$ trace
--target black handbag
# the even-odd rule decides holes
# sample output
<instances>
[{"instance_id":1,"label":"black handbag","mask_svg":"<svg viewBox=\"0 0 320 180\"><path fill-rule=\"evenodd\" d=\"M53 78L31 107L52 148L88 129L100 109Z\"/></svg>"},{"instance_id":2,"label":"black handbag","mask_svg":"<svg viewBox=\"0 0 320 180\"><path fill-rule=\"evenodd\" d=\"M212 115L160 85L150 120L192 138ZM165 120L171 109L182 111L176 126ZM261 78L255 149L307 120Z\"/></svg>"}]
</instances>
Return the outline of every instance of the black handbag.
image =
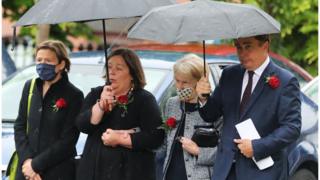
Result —
<instances>
[{"instance_id":1,"label":"black handbag","mask_svg":"<svg viewBox=\"0 0 320 180\"><path fill-rule=\"evenodd\" d=\"M195 129L194 133L191 139L200 147L216 147L219 141L220 134L218 130L212 125L210 126L196 126L194 127Z\"/></svg>"}]
</instances>

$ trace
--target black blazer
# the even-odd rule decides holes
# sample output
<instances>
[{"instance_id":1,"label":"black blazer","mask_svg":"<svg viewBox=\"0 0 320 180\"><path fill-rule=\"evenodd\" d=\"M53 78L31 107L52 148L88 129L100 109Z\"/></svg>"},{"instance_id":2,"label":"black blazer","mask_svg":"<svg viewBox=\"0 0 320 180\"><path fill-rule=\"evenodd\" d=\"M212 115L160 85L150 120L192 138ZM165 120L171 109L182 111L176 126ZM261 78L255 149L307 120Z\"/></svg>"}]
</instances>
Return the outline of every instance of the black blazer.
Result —
<instances>
[{"instance_id":1,"label":"black blazer","mask_svg":"<svg viewBox=\"0 0 320 180\"><path fill-rule=\"evenodd\" d=\"M142 179L148 180L155 179L155 174L154 153L152 150L156 148L162 144L164 137L164 131L156 128L161 125L161 117L159 108L153 95L147 91L142 89L136 90L133 91L133 101L128 104L128 110L126 116L122 117L121 116L123 109L116 106L114 108L111 112L104 115L102 121L97 125L90 124L91 112L92 107L100 97L103 87L93 88L85 99L84 104L77 119L77 125L80 131L88 134L87 139L82 158L77 171L77 180L96 180L100 179L107 180L115 180L119 179L123 180ZM142 130L131 135L132 145L132 149L125 148L119 146L114 148L103 145L101 138L102 133L108 128L115 129L129 129L138 127Z\"/></svg>"},{"instance_id":2,"label":"black blazer","mask_svg":"<svg viewBox=\"0 0 320 180\"><path fill-rule=\"evenodd\" d=\"M75 125L75 119L80 110L83 100L83 93L68 81L67 73L64 73L59 81L52 85L43 98L42 95L42 89L43 81L37 77L33 92L28 121L27 119L27 104L30 85L31 80L27 81L25 84L20 102L19 112L14 127L14 131L16 147L19 159L19 165L17 173L17 179L24 179L24 178L21 172L21 166L26 159L31 158L34 171L40 174L43 180L52 179L52 180L63 179L70 180L74 179L75 170L74 167L73 158L76 154L76 150L75 145L79 136L79 132ZM66 106L55 112L53 107L55 103L59 98L63 98L66 102ZM28 132L26 132L27 126L27 121L28 123Z\"/></svg>"}]
</instances>

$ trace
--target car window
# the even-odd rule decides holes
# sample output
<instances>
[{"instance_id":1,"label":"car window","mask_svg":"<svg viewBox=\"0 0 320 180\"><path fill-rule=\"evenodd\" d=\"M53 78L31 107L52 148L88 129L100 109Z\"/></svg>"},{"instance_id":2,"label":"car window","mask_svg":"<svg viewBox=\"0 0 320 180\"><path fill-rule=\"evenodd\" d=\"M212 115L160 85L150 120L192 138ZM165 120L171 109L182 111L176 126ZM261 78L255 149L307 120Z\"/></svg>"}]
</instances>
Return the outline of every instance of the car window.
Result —
<instances>
[{"instance_id":1,"label":"car window","mask_svg":"<svg viewBox=\"0 0 320 180\"><path fill-rule=\"evenodd\" d=\"M149 68L145 68L144 71L146 79L147 85L146 83L145 89L153 93L154 94L156 90L160 87L165 78L170 71L171 70L163 69Z\"/></svg>"},{"instance_id":2,"label":"car window","mask_svg":"<svg viewBox=\"0 0 320 180\"><path fill-rule=\"evenodd\" d=\"M22 71L19 72L9 80L4 83L2 87L2 120L5 121L11 120L11 121L17 117L19 103L24 85L27 80L37 76L35 72L35 67L31 66Z\"/></svg>"},{"instance_id":3,"label":"car window","mask_svg":"<svg viewBox=\"0 0 320 180\"><path fill-rule=\"evenodd\" d=\"M301 93L301 97L300 95L301 101L301 111L302 123L301 132L304 132L315 127L317 127L318 119L318 106L307 97Z\"/></svg>"},{"instance_id":4,"label":"car window","mask_svg":"<svg viewBox=\"0 0 320 180\"><path fill-rule=\"evenodd\" d=\"M71 67L70 71L68 76L70 81L71 82L77 87L82 90L83 94L86 95L90 92L91 88L102 85L106 82L105 81L102 77L104 73L103 68L105 67L97 65L77 64L73 64Z\"/></svg>"},{"instance_id":5,"label":"car window","mask_svg":"<svg viewBox=\"0 0 320 180\"><path fill-rule=\"evenodd\" d=\"M307 81L299 74L294 70L289 67L282 62L278 60L276 60L273 58L271 58L273 62L280 66L281 67L287 70L293 74L297 79L299 83L300 87L302 87L307 84Z\"/></svg>"},{"instance_id":6,"label":"car window","mask_svg":"<svg viewBox=\"0 0 320 180\"><path fill-rule=\"evenodd\" d=\"M317 80L310 85L312 86L310 86L304 90L304 94L310 98L311 100L317 104L318 104L318 80Z\"/></svg>"}]
</instances>

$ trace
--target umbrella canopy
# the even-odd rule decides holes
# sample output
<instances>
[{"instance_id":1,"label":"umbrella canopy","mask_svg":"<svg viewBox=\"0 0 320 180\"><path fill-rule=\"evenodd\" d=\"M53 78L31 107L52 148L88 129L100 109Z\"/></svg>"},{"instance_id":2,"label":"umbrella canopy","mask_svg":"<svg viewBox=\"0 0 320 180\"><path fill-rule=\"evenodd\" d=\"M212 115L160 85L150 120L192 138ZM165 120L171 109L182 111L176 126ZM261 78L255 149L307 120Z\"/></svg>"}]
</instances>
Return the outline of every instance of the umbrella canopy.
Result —
<instances>
[{"instance_id":1,"label":"umbrella canopy","mask_svg":"<svg viewBox=\"0 0 320 180\"><path fill-rule=\"evenodd\" d=\"M38 24L54 24L66 22L89 21L106 19L130 17L141 16L148 12L151 9L155 7L173 4L173 0L106 0L40 0L20 18L14 26L24 26Z\"/></svg>"},{"instance_id":2,"label":"umbrella canopy","mask_svg":"<svg viewBox=\"0 0 320 180\"><path fill-rule=\"evenodd\" d=\"M92 21L97 20L102 20L105 58L107 61L107 49L105 23L105 19L113 20L120 22L119 19L122 18L125 20L131 17L131 20L127 20L128 22L134 20L134 17L141 16L147 12L151 9L155 7L173 4L173 0L105 0L40 0L20 18L14 26L14 34L13 37L15 38L16 29L15 28L17 26L25 26L39 24L54 24L66 22ZM108 68L106 65L106 84L110 84L108 73Z\"/></svg>"},{"instance_id":3,"label":"umbrella canopy","mask_svg":"<svg viewBox=\"0 0 320 180\"><path fill-rule=\"evenodd\" d=\"M129 32L128 37L133 38L153 40L168 43L174 43L192 41L197 41L217 39L225 39L255 36L255 35L279 33L280 31L280 23L263 11L253 6L245 4L239 4L222 2L207 0L198 0L188 3L165 6L152 9L137 22Z\"/></svg>"}]
</instances>

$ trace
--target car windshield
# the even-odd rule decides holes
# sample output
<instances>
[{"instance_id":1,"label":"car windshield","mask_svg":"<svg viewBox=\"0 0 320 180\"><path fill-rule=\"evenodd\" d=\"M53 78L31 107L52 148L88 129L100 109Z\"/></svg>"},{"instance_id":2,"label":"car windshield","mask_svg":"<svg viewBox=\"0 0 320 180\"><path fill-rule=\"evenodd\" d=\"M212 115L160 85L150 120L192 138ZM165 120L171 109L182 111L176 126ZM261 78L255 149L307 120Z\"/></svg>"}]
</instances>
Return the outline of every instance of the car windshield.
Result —
<instances>
[{"instance_id":1,"label":"car windshield","mask_svg":"<svg viewBox=\"0 0 320 180\"><path fill-rule=\"evenodd\" d=\"M307 96L316 103L318 104L318 78L314 81L313 81L311 85L303 90L304 94Z\"/></svg>"},{"instance_id":2,"label":"car windshield","mask_svg":"<svg viewBox=\"0 0 320 180\"><path fill-rule=\"evenodd\" d=\"M14 76L3 84L2 91L2 121L7 122L13 121L17 116L19 104L24 84L27 80L37 76L35 70L35 66L33 65L19 72ZM104 84L104 80L102 77L104 73L103 70L103 66L99 65L73 64L71 70L69 74L69 80L76 86L83 91L84 95L85 95L89 92L91 88ZM161 84L170 71L169 69L162 69L145 67L144 70L147 84L145 87L145 89L153 93L154 93Z\"/></svg>"}]
</instances>

